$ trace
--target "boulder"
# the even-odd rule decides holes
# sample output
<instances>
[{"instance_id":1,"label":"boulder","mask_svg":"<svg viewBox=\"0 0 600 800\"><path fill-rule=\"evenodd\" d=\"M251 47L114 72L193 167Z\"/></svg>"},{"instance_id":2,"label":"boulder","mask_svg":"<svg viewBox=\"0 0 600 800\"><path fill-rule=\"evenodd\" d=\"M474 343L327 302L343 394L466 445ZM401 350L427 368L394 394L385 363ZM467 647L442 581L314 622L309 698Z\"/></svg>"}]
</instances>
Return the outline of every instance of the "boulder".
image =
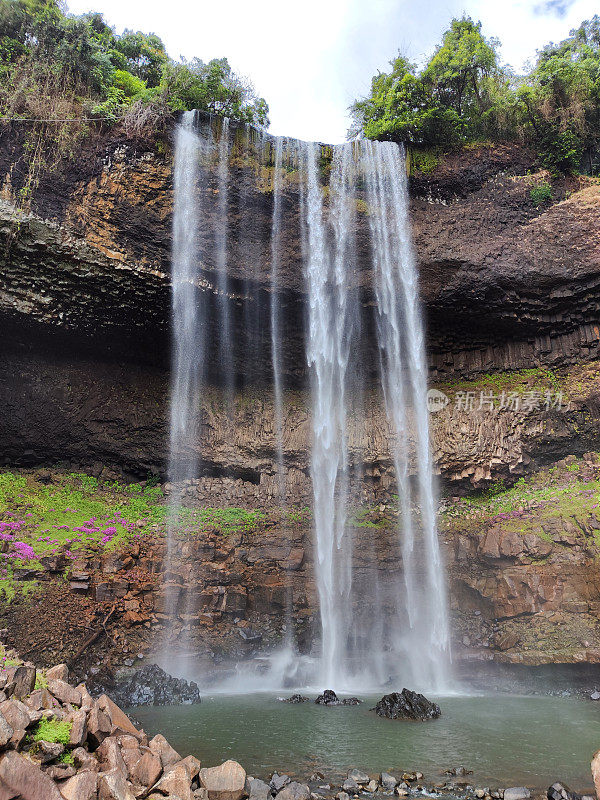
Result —
<instances>
[{"instance_id":1,"label":"boulder","mask_svg":"<svg viewBox=\"0 0 600 800\"><path fill-rule=\"evenodd\" d=\"M162 765L159 757L149 751L142 755L133 770L131 775L133 782L145 787L151 787L158 781L162 773Z\"/></svg>"},{"instance_id":2,"label":"boulder","mask_svg":"<svg viewBox=\"0 0 600 800\"><path fill-rule=\"evenodd\" d=\"M14 684L12 692L12 696L18 699L22 699L31 693L35 689L36 675L36 669L31 665L19 665L21 666L12 667L7 670L7 677L9 682Z\"/></svg>"},{"instance_id":3,"label":"boulder","mask_svg":"<svg viewBox=\"0 0 600 800\"><path fill-rule=\"evenodd\" d=\"M529 789L521 786L522 787L512 787L505 789L503 794L504 800L527 800L531 797L531 793Z\"/></svg>"},{"instance_id":4,"label":"boulder","mask_svg":"<svg viewBox=\"0 0 600 800\"><path fill-rule=\"evenodd\" d=\"M140 739L144 736L136 728L127 716L107 695L103 694L98 700L99 707L108 717L111 723L111 735L128 734Z\"/></svg>"},{"instance_id":5,"label":"boulder","mask_svg":"<svg viewBox=\"0 0 600 800\"><path fill-rule=\"evenodd\" d=\"M101 771L107 772L117 770L127 779L128 771L123 758L121 752L117 737L111 735L102 741L96 752L96 756L99 762Z\"/></svg>"},{"instance_id":6,"label":"boulder","mask_svg":"<svg viewBox=\"0 0 600 800\"><path fill-rule=\"evenodd\" d=\"M348 778L343 782L342 789L346 792L352 794L356 794L360 791L360 787L358 783L352 778Z\"/></svg>"},{"instance_id":7,"label":"boulder","mask_svg":"<svg viewBox=\"0 0 600 800\"><path fill-rule=\"evenodd\" d=\"M211 768L204 768L200 770L199 777L201 787L207 789L209 800L241 800L244 794L246 777L246 773L242 766L233 760L228 760L219 766Z\"/></svg>"},{"instance_id":8,"label":"boulder","mask_svg":"<svg viewBox=\"0 0 600 800\"><path fill-rule=\"evenodd\" d=\"M437 718L441 715L440 707L420 694L404 688L400 693L396 692L386 695L378 702L373 710L380 716L392 719L415 720L422 721Z\"/></svg>"},{"instance_id":9,"label":"boulder","mask_svg":"<svg viewBox=\"0 0 600 800\"><path fill-rule=\"evenodd\" d=\"M55 760L64 753L64 747L61 743L44 741L43 739L37 742L37 751L43 765Z\"/></svg>"},{"instance_id":10,"label":"boulder","mask_svg":"<svg viewBox=\"0 0 600 800\"><path fill-rule=\"evenodd\" d=\"M390 774L383 771L380 776L380 783L383 788L387 791L393 792L394 789L398 782L396 778Z\"/></svg>"},{"instance_id":11,"label":"boulder","mask_svg":"<svg viewBox=\"0 0 600 800\"><path fill-rule=\"evenodd\" d=\"M261 780L256 778L252 778L247 781L246 792L248 794L249 800L270 800L271 796L271 788L268 784Z\"/></svg>"},{"instance_id":12,"label":"boulder","mask_svg":"<svg viewBox=\"0 0 600 800\"><path fill-rule=\"evenodd\" d=\"M74 760L75 766L79 769L98 772L99 770L99 765L97 759L82 747L78 747L71 752Z\"/></svg>"},{"instance_id":13,"label":"boulder","mask_svg":"<svg viewBox=\"0 0 600 800\"><path fill-rule=\"evenodd\" d=\"M181 762L169 768L169 769L152 789L168 796L174 796L183 800L193 800L193 796L191 788L191 778L189 770L187 766Z\"/></svg>"},{"instance_id":14,"label":"boulder","mask_svg":"<svg viewBox=\"0 0 600 800\"><path fill-rule=\"evenodd\" d=\"M158 733L149 743L149 750L160 759L163 769L175 764L182 760L180 755L170 746L165 737Z\"/></svg>"},{"instance_id":15,"label":"boulder","mask_svg":"<svg viewBox=\"0 0 600 800\"><path fill-rule=\"evenodd\" d=\"M23 800L64 800L53 780L41 770L39 766L28 759L15 752L7 752L0 762L0 788L5 787Z\"/></svg>"},{"instance_id":16,"label":"boulder","mask_svg":"<svg viewBox=\"0 0 600 800\"><path fill-rule=\"evenodd\" d=\"M48 681L48 691L58 700L64 704L68 703L72 705L80 706L82 701L81 692L70 685L63 680L55 679Z\"/></svg>"},{"instance_id":17,"label":"boulder","mask_svg":"<svg viewBox=\"0 0 600 800\"><path fill-rule=\"evenodd\" d=\"M127 767L129 775L129 779L134 783L132 775L137 765L143 754L141 743L134 736L128 735L121 735L117 737L122 757ZM150 752L146 747L143 752Z\"/></svg>"},{"instance_id":18,"label":"boulder","mask_svg":"<svg viewBox=\"0 0 600 800\"><path fill-rule=\"evenodd\" d=\"M280 698L281 701L292 704L299 704L303 703L310 702L309 698L300 694L294 694L288 698Z\"/></svg>"},{"instance_id":19,"label":"boulder","mask_svg":"<svg viewBox=\"0 0 600 800\"><path fill-rule=\"evenodd\" d=\"M56 701L47 689L34 690L27 698L24 698L24 703L30 708L37 711L42 710L49 710L53 708L57 705Z\"/></svg>"},{"instance_id":20,"label":"boulder","mask_svg":"<svg viewBox=\"0 0 600 800\"><path fill-rule=\"evenodd\" d=\"M78 710L69 715L67 719L71 724L71 728L69 742L69 746L73 748L81 746L85 741L87 733L87 716L85 710Z\"/></svg>"},{"instance_id":21,"label":"boulder","mask_svg":"<svg viewBox=\"0 0 600 800\"><path fill-rule=\"evenodd\" d=\"M14 731L9 744L9 748L15 750L20 750L27 736L27 731L23 729L16 729Z\"/></svg>"},{"instance_id":22,"label":"boulder","mask_svg":"<svg viewBox=\"0 0 600 800\"><path fill-rule=\"evenodd\" d=\"M14 699L10 699L0 703L0 712L10 726L15 731L19 729L25 729L32 724L32 716L29 709L20 701Z\"/></svg>"},{"instance_id":23,"label":"boulder","mask_svg":"<svg viewBox=\"0 0 600 800\"><path fill-rule=\"evenodd\" d=\"M270 785L274 792L276 793L280 791L289 783L291 779L286 774L280 775L277 773L273 773L270 781Z\"/></svg>"},{"instance_id":24,"label":"boulder","mask_svg":"<svg viewBox=\"0 0 600 800\"><path fill-rule=\"evenodd\" d=\"M316 698L315 703L321 705L335 705L339 704L338 698L335 692L332 690L327 689L320 695Z\"/></svg>"},{"instance_id":25,"label":"boulder","mask_svg":"<svg viewBox=\"0 0 600 800\"><path fill-rule=\"evenodd\" d=\"M378 782L373 779L372 778L364 788L364 790L370 793L374 793L377 791L378 787Z\"/></svg>"},{"instance_id":26,"label":"boulder","mask_svg":"<svg viewBox=\"0 0 600 800\"><path fill-rule=\"evenodd\" d=\"M360 704L361 702L358 698L354 697L344 698L346 699L340 699L333 690L325 690L323 694L319 695L315 701L316 704L330 706L344 705L351 706Z\"/></svg>"},{"instance_id":27,"label":"boulder","mask_svg":"<svg viewBox=\"0 0 600 800\"><path fill-rule=\"evenodd\" d=\"M0 749L4 748L10 741L13 735L13 729L6 719L4 715L0 712Z\"/></svg>"},{"instance_id":28,"label":"boulder","mask_svg":"<svg viewBox=\"0 0 600 800\"><path fill-rule=\"evenodd\" d=\"M600 750L594 754L591 763L591 768L596 794L599 800L600 800ZM2 710L2 706L0 704L0 710Z\"/></svg>"},{"instance_id":29,"label":"boulder","mask_svg":"<svg viewBox=\"0 0 600 800\"><path fill-rule=\"evenodd\" d=\"M190 774L190 779L193 780L198 776L201 768L201 761L194 756L190 755L180 761L179 763L185 766L188 770Z\"/></svg>"},{"instance_id":30,"label":"boulder","mask_svg":"<svg viewBox=\"0 0 600 800\"><path fill-rule=\"evenodd\" d=\"M47 681L58 680L65 682L68 682L69 672L68 666L63 663L52 667L46 671L46 677Z\"/></svg>"},{"instance_id":31,"label":"boulder","mask_svg":"<svg viewBox=\"0 0 600 800\"><path fill-rule=\"evenodd\" d=\"M112 726L109 718L99 707L98 703L95 701L87 717L87 740L93 749L98 747L102 742L106 738L110 735Z\"/></svg>"},{"instance_id":32,"label":"boulder","mask_svg":"<svg viewBox=\"0 0 600 800\"><path fill-rule=\"evenodd\" d=\"M370 779L369 775L362 771L357 769L352 769L347 773L347 778L352 780L361 785L367 785Z\"/></svg>"},{"instance_id":33,"label":"boulder","mask_svg":"<svg viewBox=\"0 0 600 800\"><path fill-rule=\"evenodd\" d=\"M99 775L98 794L99 800L136 800L122 773L117 769Z\"/></svg>"},{"instance_id":34,"label":"boulder","mask_svg":"<svg viewBox=\"0 0 600 800\"><path fill-rule=\"evenodd\" d=\"M87 712L91 710L93 706L95 701L89 693L85 684L81 683L76 687L78 691L80 691L82 699L81 708Z\"/></svg>"},{"instance_id":35,"label":"boulder","mask_svg":"<svg viewBox=\"0 0 600 800\"><path fill-rule=\"evenodd\" d=\"M52 778L55 781L65 780L75 775L77 771L73 765L64 763L48 765L44 770L48 776Z\"/></svg>"},{"instance_id":36,"label":"boulder","mask_svg":"<svg viewBox=\"0 0 600 800\"><path fill-rule=\"evenodd\" d=\"M157 706L197 704L201 702L200 692L196 683L171 676L155 664L145 665L124 682L110 689L111 696L119 703L124 706L132 706L153 705Z\"/></svg>"},{"instance_id":37,"label":"boulder","mask_svg":"<svg viewBox=\"0 0 600 800\"><path fill-rule=\"evenodd\" d=\"M65 800L95 800L98 788L98 774L92 771L82 771L65 781L60 787L60 791Z\"/></svg>"},{"instance_id":38,"label":"boulder","mask_svg":"<svg viewBox=\"0 0 600 800\"><path fill-rule=\"evenodd\" d=\"M559 782L556 782L550 786L547 791L547 796L548 800L580 800L581 796L576 793L571 791L567 785Z\"/></svg>"},{"instance_id":39,"label":"boulder","mask_svg":"<svg viewBox=\"0 0 600 800\"><path fill-rule=\"evenodd\" d=\"M310 800L311 793L308 785L293 781L292 781L279 792L277 796L281 800Z\"/></svg>"}]
</instances>

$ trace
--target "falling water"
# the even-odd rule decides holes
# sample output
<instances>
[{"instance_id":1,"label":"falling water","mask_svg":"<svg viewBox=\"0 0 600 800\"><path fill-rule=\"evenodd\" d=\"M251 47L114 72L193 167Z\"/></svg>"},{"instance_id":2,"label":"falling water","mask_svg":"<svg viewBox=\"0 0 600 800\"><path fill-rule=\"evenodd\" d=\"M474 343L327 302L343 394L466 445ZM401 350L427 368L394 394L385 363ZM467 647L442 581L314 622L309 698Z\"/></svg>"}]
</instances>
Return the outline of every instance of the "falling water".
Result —
<instances>
[{"instance_id":1,"label":"falling water","mask_svg":"<svg viewBox=\"0 0 600 800\"><path fill-rule=\"evenodd\" d=\"M411 241L404 155L398 145L361 141L361 160L366 176L369 219L372 235L378 338L381 355L381 369L386 411L396 437L393 455L399 490L403 561L409 629L404 648L415 681L419 675L423 685L442 688L448 673L449 641L447 607L437 530L428 422L426 361L415 262ZM411 452L410 432L408 414L409 409L413 411L414 447L417 473L419 520L413 520L411 488L408 478ZM425 580L417 584L415 572L415 528L420 527L419 551L425 567Z\"/></svg>"},{"instance_id":2,"label":"falling water","mask_svg":"<svg viewBox=\"0 0 600 800\"><path fill-rule=\"evenodd\" d=\"M307 352L313 387L313 428L312 471L318 583L322 626L322 679L325 684L350 685L357 676L362 683L366 674L380 682L395 671L394 661L400 659L413 684L441 689L448 665L448 617L437 533L426 399L426 367L415 264L410 241L404 156L398 146L366 141L335 148L329 186L329 207L326 215L318 175L316 145L306 145L307 193L307 241L306 280L309 297L309 324ZM347 529L348 460L346 422L348 359L353 343L348 294L353 265L350 256L350 235L354 227L353 214L360 184L365 184L372 252L381 379L386 413L392 429L391 447L399 493L399 521L405 591L394 590L397 613L385 630L381 621L381 594L378 579L373 578L368 603L373 611L362 615L362 624L353 615L353 579L351 541ZM416 463L417 491L413 492L410 476Z\"/></svg>"},{"instance_id":3,"label":"falling water","mask_svg":"<svg viewBox=\"0 0 600 800\"><path fill-rule=\"evenodd\" d=\"M203 351L202 320L198 312L196 290L198 275L197 252L197 234L201 217L201 210L196 191L201 142L195 129L195 112L186 112L176 130L174 176L174 193L172 271L173 358L170 415L169 479L175 487L180 487L183 481L197 475L198 457L193 441L194 413L197 406L201 374L204 362ZM177 509L180 501L175 492L171 498L172 511Z\"/></svg>"},{"instance_id":4,"label":"falling water","mask_svg":"<svg viewBox=\"0 0 600 800\"><path fill-rule=\"evenodd\" d=\"M318 144L287 141L277 137L269 149L262 134L257 151L260 166L274 152L270 242L263 242L265 234L251 227L251 215L245 215L244 236L270 249L270 270L265 279L270 292L268 319L255 318L251 327L270 331L274 409L273 424L279 499L284 508L291 500L285 481L282 346L286 330L280 302L285 252L283 201L289 188L284 182L284 157L299 171L297 194L307 306L306 357L310 375L312 415L311 467L316 576L321 620L320 654L308 674L300 675L307 662L296 657L289 643L273 661L273 685L292 670L297 680L339 689L380 686L393 675L417 688L442 689L448 676L449 640L443 566L438 543L426 397L427 376L416 267L410 237L406 171L403 150L394 144L360 141L325 150ZM178 128L176 140L173 257L173 309L174 329L170 477L176 485L199 474L196 414L205 367L205 308L198 300L198 231L213 243L216 284L213 288L217 314L214 349L219 355L217 380L225 387L227 411L231 413L235 380L232 304L229 283L228 228L231 147L228 122L223 120L219 137L198 135L193 114L187 113ZM362 469L360 450L348 443L366 412L352 408L362 399L362 385L371 382L373 367L362 354L364 331L371 327L368 313L372 313L378 353L382 403L390 428L389 443L398 491L398 541L387 543L389 559L401 569L402 579L390 581L380 570L367 571L362 562L377 559L379 542L374 535L359 552L353 552L353 527L349 519ZM198 186L200 151L209 150L216 169L216 216L208 235ZM250 256L248 246L242 254L256 271L256 248ZM361 224L369 239L358 247L356 233ZM332 154L328 186L323 163ZM250 326L250 310L243 308L245 324ZM174 508L181 498L173 492Z\"/></svg>"},{"instance_id":5,"label":"falling water","mask_svg":"<svg viewBox=\"0 0 600 800\"><path fill-rule=\"evenodd\" d=\"M225 388L228 414L231 419L233 412L235 376L232 355L232 334L230 312L228 265L228 214L230 142L229 137L229 120L226 116L221 122L221 128L218 143L218 165L217 169L218 183L218 199L217 203L218 213L215 229L215 256L217 279L219 325L220 335L218 339L218 346L221 374Z\"/></svg>"},{"instance_id":6,"label":"falling water","mask_svg":"<svg viewBox=\"0 0 600 800\"><path fill-rule=\"evenodd\" d=\"M281 233L282 213L281 203L282 199L282 167L283 139L279 136L275 141L275 148L273 186L273 208L271 238L270 312L271 342L271 352L273 375L274 422L276 441L276 455L278 478L278 489L280 505L285 508L286 493L285 486L283 442L283 399L282 376L281 347L281 311L279 301L279 257Z\"/></svg>"}]
</instances>

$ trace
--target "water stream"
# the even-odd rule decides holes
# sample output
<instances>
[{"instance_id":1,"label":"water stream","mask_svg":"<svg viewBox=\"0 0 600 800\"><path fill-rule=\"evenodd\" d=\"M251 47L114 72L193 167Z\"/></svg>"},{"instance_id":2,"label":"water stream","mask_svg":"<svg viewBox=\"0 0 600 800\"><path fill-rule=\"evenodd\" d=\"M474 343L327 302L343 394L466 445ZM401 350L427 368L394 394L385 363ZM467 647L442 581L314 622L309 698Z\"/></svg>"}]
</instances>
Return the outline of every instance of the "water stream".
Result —
<instances>
[{"instance_id":1,"label":"water stream","mask_svg":"<svg viewBox=\"0 0 600 800\"><path fill-rule=\"evenodd\" d=\"M276 140L246 131L244 148L272 171L272 215L269 233L251 230L245 208L236 212L244 218L244 250L250 254L257 236L269 236L270 272L267 283L270 294L268 320L272 369L274 451L279 500L284 510L290 501L285 488L283 336L280 281L285 257L282 233L287 171L298 174L296 194L299 209L302 267L307 299L306 359L311 389L311 467L316 580L318 589L321 627L319 650L299 660L290 636L264 680L274 686L285 679L289 685L302 666L302 681L345 690L381 686L398 673L414 688L442 691L450 682L448 618L443 566L438 543L426 397L427 381L417 276L411 243L404 153L396 144L359 141L327 149L316 143ZM200 460L196 416L204 377L206 309L196 287L201 274L196 235L206 225L198 183L200 174L207 180L206 164L199 170L200 157L209 150L216 177L216 214L211 217L217 317L210 349L218 353L218 382L224 387L228 414L231 420L236 382L236 339L248 340L256 351L260 325L258 302L242 316L247 331L241 336L233 331L229 278L229 202L235 174L229 164L235 146L238 159L240 143L224 119L207 134L201 134L193 114L187 113L178 128L176 142L173 264L173 319L174 337L170 476L174 484L198 476ZM372 313L377 337L381 396L390 428L389 439L399 495L398 539L404 581L383 585L377 571L359 578L354 572L352 529L348 523L350 484L361 472L360 454L349 452L349 408L358 405L373 369L361 356L360 335ZM357 254L356 217L359 212L368 216L369 254L362 263ZM176 536L178 491L172 493L171 549ZM364 274L370 275L371 287L363 287ZM253 263L255 291L259 272ZM374 301L363 302L365 290Z\"/></svg>"}]
</instances>

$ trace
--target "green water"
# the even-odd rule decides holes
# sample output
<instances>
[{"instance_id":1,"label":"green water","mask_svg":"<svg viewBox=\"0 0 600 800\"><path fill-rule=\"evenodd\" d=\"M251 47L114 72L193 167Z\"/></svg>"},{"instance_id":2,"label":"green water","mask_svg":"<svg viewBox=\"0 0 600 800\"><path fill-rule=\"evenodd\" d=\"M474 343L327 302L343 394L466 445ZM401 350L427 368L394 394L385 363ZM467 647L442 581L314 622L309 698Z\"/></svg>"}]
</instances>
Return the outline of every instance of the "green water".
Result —
<instances>
[{"instance_id":1,"label":"green water","mask_svg":"<svg viewBox=\"0 0 600 800\"><path fill-rule=\"evenodd\" d=\"M594 752L600 748L600 705L575 698L512 696L502 695L440 698L442 718L422 724L381 719L369 711L377 698L369 697L358 707L320 707L312 703L293 705L278 702L274 695L205 696L200 706L134 709L131 713L150 735L161 732L182 755L195 754L208 767L230 758L238 760L251 775L263 778L275 770L307 778L316 768L332 780L354 766L373 774L384 770L395 774L404 770L421 770L430 782L440 781L442 770L463 765L473 770L472 785L498 787L521 784L546 789L553 781L562 780L577 792L592 791L589 763Z\"/></svg>"}]
</instances>

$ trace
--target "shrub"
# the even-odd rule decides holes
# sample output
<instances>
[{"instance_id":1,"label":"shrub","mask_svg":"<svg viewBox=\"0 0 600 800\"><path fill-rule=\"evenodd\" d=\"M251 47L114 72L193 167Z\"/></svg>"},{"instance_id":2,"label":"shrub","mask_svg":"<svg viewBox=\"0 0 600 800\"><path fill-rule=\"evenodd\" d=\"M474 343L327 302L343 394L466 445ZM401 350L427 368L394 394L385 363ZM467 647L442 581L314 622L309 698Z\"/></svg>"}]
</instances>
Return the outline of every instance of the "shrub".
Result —
<instances>
[{"instance_id":1,"label":"shrub","mask_svg":"<svg viewBox=\"0 0 600 800\"><path fill-rule=\"evenodd\" d=\"M531 200L536 207L541 205L546 202L550 201L552 198L552 186L547 182L542 182L531 188L530 193Z\"/></svg>"}]
</instances>

